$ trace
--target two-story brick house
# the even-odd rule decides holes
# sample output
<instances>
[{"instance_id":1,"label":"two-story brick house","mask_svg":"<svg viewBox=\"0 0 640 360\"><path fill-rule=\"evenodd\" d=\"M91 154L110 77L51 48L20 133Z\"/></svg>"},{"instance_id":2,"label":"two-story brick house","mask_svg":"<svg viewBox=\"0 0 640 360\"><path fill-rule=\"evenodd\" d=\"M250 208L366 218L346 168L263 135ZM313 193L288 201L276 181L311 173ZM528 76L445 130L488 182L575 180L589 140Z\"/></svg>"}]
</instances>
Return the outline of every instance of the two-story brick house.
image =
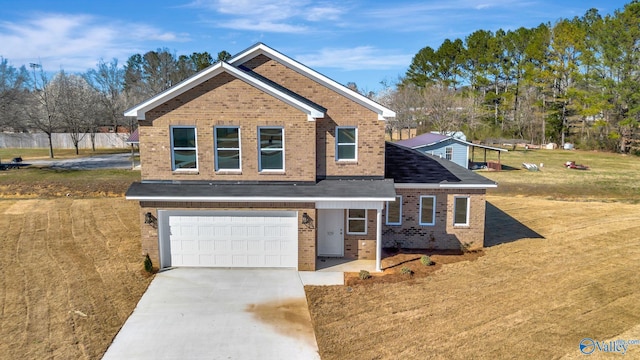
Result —
<instances>
[{"instance_id":1,"label":"two-story brick house","mask_svg":"<svg viewBox=\"0 0 640 360\"><path fill-rule=\"evenodd\" d=\"M126 198L139 201L142 232L142 249L159 268L175 266L248 267L292 267L301 270L315 270L317 256L375 259L380 270L381 246L399 242L408 247L450 247L464 242L481 248L484 235L484 192L495 184L472 173L450 177L448 181L462 186L442 188L440 182L451 172L441 165L428 177L407 177L385 158L393 153L407 165L406 159L425 164L437 160L405 148L384 143L385 120L396 116L393 111L345 87L263 44L257 44L225 62L220 62L125 112L125 116L136 116L139 124L142 181L131 185ZM457 216L465 220L454 225L436 224L439 219L445 223ZM437 180L437 185L426 186L424 181ZM434 201L426 205L425 191ZM420 239L439 239L431 244ZM429 207L433 213L420 215Z\"/></svg>"}]
</instances>

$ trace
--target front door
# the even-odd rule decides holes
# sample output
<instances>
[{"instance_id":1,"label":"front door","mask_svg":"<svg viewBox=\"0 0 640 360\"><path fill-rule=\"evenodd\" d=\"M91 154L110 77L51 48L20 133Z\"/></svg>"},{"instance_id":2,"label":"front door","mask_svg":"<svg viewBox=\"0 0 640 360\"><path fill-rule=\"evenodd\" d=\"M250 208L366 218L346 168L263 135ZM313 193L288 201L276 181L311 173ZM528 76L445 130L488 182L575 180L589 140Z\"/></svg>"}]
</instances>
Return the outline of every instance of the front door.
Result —
<instances>
[{"instance_id":1,"label":"front door","mask_svg":"<svg viewBox=\"0 0 640 360\"><path fill-rule=\"evenodd\" d=\"M343 234L344 222L344 209L318 209L318 256L343 257L344 255L344 238Z\"/></svg>"}]
</instances>

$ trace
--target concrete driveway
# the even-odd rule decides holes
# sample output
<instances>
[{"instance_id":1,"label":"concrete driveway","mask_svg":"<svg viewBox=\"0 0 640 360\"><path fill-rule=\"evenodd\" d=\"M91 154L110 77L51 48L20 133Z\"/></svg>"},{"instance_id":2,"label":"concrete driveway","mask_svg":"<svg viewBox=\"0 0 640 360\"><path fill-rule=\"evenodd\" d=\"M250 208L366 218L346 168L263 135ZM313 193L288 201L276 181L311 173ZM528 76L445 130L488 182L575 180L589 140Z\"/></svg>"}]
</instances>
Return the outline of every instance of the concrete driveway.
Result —
<instances>
[{"instance_id":1,"label":"concrete driveway","mask_svg":"<svg viewBox=\"0 0 640 360\"><path fill-rule=\"evenodd\" d=\"M134 311L116 337L104 356L104 360L123 359L320 359L302 282L297 271L272 269L232 269L178 268L158 273Z\"/></svg>"}]
</instances>

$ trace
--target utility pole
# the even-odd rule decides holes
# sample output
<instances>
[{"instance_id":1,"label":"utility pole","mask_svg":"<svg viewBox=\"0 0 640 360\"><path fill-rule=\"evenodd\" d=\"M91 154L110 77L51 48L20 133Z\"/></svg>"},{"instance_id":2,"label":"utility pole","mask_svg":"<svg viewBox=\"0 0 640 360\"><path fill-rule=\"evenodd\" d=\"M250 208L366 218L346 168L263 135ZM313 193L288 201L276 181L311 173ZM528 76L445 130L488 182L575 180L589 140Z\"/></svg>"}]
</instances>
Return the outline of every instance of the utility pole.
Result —
<instances>
[{"instance_id":1,"label":"utility pole","mask_svg":"<svg viewBox=\"0 0 640 360\"><path fill-rule=\"evenodd\" d=\"M40 64L36 63L31 63L28 65L32 68L34 77L34 91L37 91L37 85L36 72L36 68L40 68L42 67Z\"/></svg>"}]
</instances>

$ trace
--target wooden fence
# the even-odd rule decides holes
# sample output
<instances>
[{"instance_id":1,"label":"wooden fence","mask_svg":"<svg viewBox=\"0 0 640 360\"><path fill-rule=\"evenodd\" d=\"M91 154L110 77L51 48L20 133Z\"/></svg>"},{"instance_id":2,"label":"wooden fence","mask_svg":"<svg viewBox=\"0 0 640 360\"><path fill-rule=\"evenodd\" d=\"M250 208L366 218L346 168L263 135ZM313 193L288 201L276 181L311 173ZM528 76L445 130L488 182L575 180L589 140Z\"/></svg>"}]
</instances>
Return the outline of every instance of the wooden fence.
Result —
<instances>
[{"instance_id":1,"label":"wooden fence","mask_svg":"<svg viewBox=\"0 0 640 360\"><path fill-rule=\"evenodd\" d=\"M49 146L47 134L41 133L0 133L0 148L48 148ZM128 148L130 145L125 142L130 135L126 133L97 133L95 136L95 148ZM52 136L53 147L57 149L74 149L72 137L67 133L54 133ZM79 143L79 148L84 149L92 149L91 137L89 133L81 135L82 139Z\"/></svg>"}]
</instances>

